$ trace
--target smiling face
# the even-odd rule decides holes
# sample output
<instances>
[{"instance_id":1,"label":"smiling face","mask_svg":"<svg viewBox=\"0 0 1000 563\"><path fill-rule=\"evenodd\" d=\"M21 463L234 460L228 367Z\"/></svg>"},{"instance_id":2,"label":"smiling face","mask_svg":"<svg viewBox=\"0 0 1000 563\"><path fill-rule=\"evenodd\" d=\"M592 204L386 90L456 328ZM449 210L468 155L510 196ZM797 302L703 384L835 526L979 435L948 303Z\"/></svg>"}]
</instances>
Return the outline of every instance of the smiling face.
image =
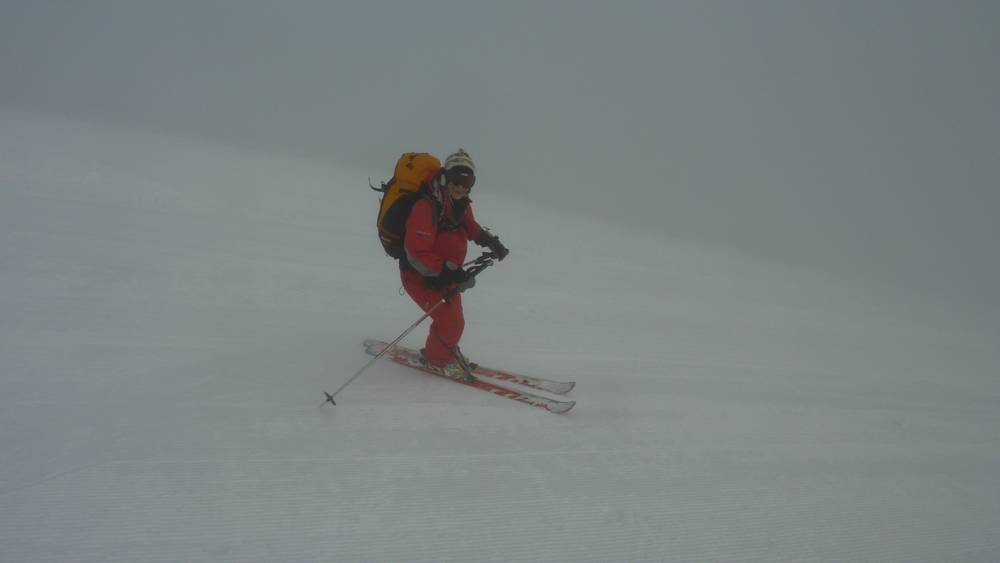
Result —
<instances>
[{"instance_id":1,"label":"smiling face","mask_svg":"<svg viewBox=\"0 0 1000 563\"><path fill-rule=\"evenodd\" d=\"M453 200L458 201L468 197L469 192L469 188L459 184L454 184L449 182L447 186L447 190L448 194Z\"/></svg>"},{"instance_id":2,"label":"smiling face","mask_svg":"<svg viewBox=\"0 0 1000 563\"><path fill-rule=\"evenodd\" d=\"M458 166L446 171L445 176L446 187L448 194L452 199L457 201L468 197L469 192L475 183L475 177L474 173L471 169L464 166Z\"/></svg>"}]
</instances>

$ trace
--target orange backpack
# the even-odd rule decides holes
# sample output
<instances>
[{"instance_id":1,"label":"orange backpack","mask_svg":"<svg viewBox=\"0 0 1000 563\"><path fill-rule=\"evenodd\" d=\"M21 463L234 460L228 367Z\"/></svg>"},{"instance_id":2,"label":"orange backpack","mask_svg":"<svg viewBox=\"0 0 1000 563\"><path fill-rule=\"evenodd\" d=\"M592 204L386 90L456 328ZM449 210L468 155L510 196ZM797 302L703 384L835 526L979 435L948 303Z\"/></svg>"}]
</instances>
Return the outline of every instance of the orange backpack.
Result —
<instances>
[{"instance_id":1,"label":"orange backpack","mask_svg":"<svg viewBox=\"0 0 1000 563\"><path fill-rule=\"evenodd\" d=\"M380 240L386 253L392 257L398 259L404 256L403 240L405 236L405 223L413 204L421 196L421 185L440 169L440 161L434 156L428 153L407 152L397 160L393 177L379 188L369 185L374 190L382 193L377 220L377 226Z\"/></svg>"}]
</instances>

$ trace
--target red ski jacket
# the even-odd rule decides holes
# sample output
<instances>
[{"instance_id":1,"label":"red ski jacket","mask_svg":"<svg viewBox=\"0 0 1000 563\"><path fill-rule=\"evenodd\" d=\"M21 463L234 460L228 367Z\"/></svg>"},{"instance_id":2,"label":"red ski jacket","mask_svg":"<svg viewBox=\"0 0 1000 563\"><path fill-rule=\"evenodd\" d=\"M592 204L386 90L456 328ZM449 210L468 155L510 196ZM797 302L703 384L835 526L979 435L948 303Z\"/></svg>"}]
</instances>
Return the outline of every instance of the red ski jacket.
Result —
<instances>
[{"instance_id":1,"label":"red ski jacket","mask_svg":"<svg viewBox=\"0 0 1000 563\"><path fill-rule=\"evenodd\" d=\"M442 194L439 204L427 197L419 199L413 206L406 223L404 246L407 260L414 269L423 276L438 276L448 262L459 267L464 263L468 248L468 241L476 241L482 232L482 228L475 220L469 200L457 205L446 195ZM456 210L459 216L455 217Z\"/></svg>"}]
</instances>

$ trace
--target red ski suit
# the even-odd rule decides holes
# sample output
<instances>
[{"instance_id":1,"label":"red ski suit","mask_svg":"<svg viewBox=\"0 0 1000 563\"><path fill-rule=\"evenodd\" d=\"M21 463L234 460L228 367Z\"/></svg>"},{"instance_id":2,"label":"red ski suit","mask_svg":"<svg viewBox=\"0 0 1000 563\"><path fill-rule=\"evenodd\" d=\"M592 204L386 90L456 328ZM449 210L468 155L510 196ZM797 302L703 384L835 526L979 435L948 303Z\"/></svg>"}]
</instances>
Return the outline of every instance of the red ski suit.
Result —
<instances>
[{"instance_id":1,"label":"red ski suit","mask_svg":"<svg viewBox=\"0 0 1000 563\"><path fill-rule=\"evenodd\" d=\"M414 204L406 223L404 245L407 261L412 268L401 268L401 280L407 293L425 312L441 301L448 289L429 287L426 278L433 278L440 274L447 265L461 266L465 261L469 241L478 239L482 231L480 226L474 219L470 200L457 204L442 192L439 207L428 198L422 198ZM432 321L426 342L424 354L430 363L441 367L454 359L454 350L461 338L464 328L464 318L460 293L455 293L431 314ZM443 212L436 218L435 213L443 207Z\"/></svg>"}]
</instances>

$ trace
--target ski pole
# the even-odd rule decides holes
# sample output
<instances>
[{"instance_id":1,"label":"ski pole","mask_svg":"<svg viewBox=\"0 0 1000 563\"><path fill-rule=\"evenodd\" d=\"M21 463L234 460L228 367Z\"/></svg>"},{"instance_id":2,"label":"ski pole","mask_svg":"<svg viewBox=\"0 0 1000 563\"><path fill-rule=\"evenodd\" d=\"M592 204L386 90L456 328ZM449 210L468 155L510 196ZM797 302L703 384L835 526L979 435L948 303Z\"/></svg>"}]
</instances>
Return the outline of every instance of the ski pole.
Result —
<instances>
[{"instance_id":1,"label":"ski pole","mask_svg":"<svg viewBox=\"0 0 1000 563\"><path fill-rule=\"evenodd\" d=\"M370 360L357 372L336 390L332 394L324 391L326 398L324 405L328 402L335 405L334 397L349 384L356 379L363 373L377 360L381 357L406 336L428 317L440 306L458 291L458 287L453 287L443 296L441 300L428 310L400 335ZM493 264L493 257L492 253L485 253L474 261L476 265L468 271L474 277L486 268Z\"/></svg>"},{"instance_id":2,"label":"ski pole","mask_svg":"<svg viewBox=\"0 0 1000 563\"><path fill-rule=\"evenodd\" d=\"M338 393L370 367L374 362L380 358L428 317L454 293L452 289L445 297L426 312L415 322L387 346L380 352L376 355L332 394L324 392L327 399L324 403L328 402L336 406L334 398Z\"/></svg>"}]
</instances>

